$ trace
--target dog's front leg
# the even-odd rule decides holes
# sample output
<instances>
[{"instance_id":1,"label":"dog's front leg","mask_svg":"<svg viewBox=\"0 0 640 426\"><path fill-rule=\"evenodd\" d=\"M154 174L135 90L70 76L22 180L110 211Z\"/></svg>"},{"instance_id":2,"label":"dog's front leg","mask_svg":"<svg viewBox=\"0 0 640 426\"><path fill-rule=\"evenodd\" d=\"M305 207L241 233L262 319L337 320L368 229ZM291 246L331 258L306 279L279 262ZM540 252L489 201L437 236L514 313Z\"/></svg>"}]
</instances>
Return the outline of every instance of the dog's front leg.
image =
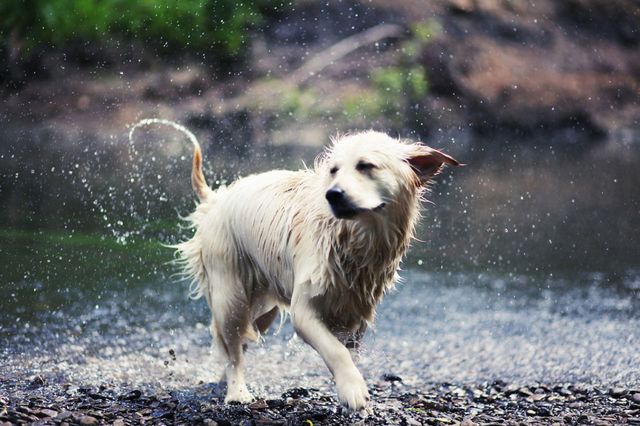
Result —
<instances>
[{"instance_id":1,"label":"dog's front leg","mask_svg":"<svg viewBox=\"0 0 640 426\"><path fill-rule=\"evenodd\" d=\"M304 284L297 287L294 292L291 304L291 313L293 325L296 332L301 338L318 352L333 375L336 385L338 396L341 403L354 410L359 410L365 407L369 399L369 395L366 384L361 374L354 364L349 351L331 332L322 320L310 300L309 295L305 290Z\"/></svg>"}]
</instances>

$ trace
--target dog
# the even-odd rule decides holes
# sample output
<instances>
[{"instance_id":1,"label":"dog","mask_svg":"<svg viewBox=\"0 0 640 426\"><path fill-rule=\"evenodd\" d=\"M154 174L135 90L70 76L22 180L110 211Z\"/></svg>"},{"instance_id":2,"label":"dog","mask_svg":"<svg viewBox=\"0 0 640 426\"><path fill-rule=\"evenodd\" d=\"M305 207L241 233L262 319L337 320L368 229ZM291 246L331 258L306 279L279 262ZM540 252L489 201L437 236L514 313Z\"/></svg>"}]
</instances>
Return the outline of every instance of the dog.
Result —
<instances>
[{"instance_id":1,"label":"dog","mask_svg":"<svg viewBox=\"0 0 640 426\"><path fill-rule=\"evenodd\" d=\"M213 190L207 185L202 170L202 153L196 138L181 126L157 120L187 132L194 146L191 182L200 204L187 219L195 230L194 237L175 246L186 275L191 279L194 298L205 296L212 315L211 333L224 359L227 388L225 402L247 403L253 399L245 383L243 347L248 341L257 341L282 310L289 313L296 333L320 354L333 376L340 402L352 410L361 410L367 405L369 394L363 377L355 365L347 346L357 346L365 331L374 319L376 307L397 281L400 263L413 237L423 195L430 180L447 165L460 165L451 156L422 144L393 138L383 133L368 131L339 136L316 160L313 168L296 171L275 170L242 178L229 185Z\"/></svg>"}]
</instances>

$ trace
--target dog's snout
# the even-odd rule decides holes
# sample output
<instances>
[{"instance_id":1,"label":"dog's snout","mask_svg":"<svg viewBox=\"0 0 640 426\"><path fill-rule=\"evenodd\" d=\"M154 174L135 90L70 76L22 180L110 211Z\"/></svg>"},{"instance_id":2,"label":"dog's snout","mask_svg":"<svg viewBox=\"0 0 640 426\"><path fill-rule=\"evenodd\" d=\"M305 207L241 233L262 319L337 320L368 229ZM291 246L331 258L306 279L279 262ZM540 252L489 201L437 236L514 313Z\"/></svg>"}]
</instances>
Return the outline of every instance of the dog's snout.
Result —
<instances>
[{"instance_id":1,"label":"dog's snout","mask_svg":"<svg viewBox=\"0 0 640 426\"><path fill-rule=\"evenodd\" d=\"M345 195L344 191L340 188L336 187L332 187L327 191L325 195L327 200L330 204L336 204L341 202L344 201Z\"/></svg>"}]
</instances>

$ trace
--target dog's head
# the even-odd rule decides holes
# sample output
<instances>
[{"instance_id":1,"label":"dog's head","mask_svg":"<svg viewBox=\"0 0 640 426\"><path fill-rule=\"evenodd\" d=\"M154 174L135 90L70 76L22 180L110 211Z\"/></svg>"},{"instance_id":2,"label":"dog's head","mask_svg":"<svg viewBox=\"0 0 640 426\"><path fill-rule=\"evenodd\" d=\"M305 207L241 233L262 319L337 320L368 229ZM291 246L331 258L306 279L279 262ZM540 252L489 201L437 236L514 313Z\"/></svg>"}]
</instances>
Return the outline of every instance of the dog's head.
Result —
<instances>
[{"instance_id":1,"label":"dog's head","mask_svg":"<svg viewBox=\"0 0 640 426\"><path fill-rule=\"evenodd\" d=\"M408 143L388 136L380 132L369 131L336 138L333 146L321 163L319 173L323 174L326 187L325 195L333 213L338 219L353 219L363 214L381 214L388 205L419 193L421 187L425 184L447 164L460 165L455 159L439 151L418 143Z\"/></svg>"}]
</instances>

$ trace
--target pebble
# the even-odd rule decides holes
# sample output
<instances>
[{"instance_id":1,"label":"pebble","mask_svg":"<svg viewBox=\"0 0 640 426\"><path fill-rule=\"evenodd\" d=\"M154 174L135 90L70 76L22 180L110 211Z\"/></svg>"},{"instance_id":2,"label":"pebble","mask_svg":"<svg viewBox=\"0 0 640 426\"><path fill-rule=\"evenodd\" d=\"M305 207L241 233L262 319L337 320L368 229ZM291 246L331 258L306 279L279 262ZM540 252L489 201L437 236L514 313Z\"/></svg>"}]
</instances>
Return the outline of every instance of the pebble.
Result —
<instances>
[{"instance_id":1,"label":"pebble","mask_svg":"<svg viewBox=\"0 0 640 426\"><path fill-rule=\"evenodd\" d=\"M624 396L627 392L627 390L623 388L612 388L609 392L610 395L616 398L618 398Z\"/></svg>"},{"instance_id":2,"label":"pebble","mask_svg":"<svg viewBox=\"0 0 640 426\"><path fill-rule=\"evenodd\" d=\"M393 383L397 382L401 382L403 381L401 377L397 375L389 373L386 373L382 375L381 379L384 381Z\"/></svg>"},{"instance_id":3,"label":"pebble","mask_svg":"<svg viewBox=\"0 0 640 426\"><path fill-rule=\"evenodd\" d=\"M254 402L249 404L248 407L252 410L263 410L269 408L269 406L265 400L258 400Z\"/></svg>"},{"instance_id":4,"label":"pebble","mask_svg":"<svg viewBox=\"0 0 640 426\"><path fill-rule=\"evenodd\" d=\"M43 409L41 409L38 411L46 417L57 417L58 413L57 411L45 408Z\"/></svg>"},{"instance_id":5,"label":"pebble","mask_svg":"<svg viewBox=\"0 0 640 426\"><path fill-rule=\"evenodd\" d=\"M283 394L283 398L255 401L250 404L225 405L219 402L219 388L210 388L201 394L182 394L179 398L172 394L145 394L139 390L116 390L112 388L100 388L101 398L94 398L95 392L89 388L65 389L48 383L47 392L27 390L28 383L10 399L4 398L0 407L0 423L50 423L52 418L58 424L96 425L102 423L118 426L141 423L228 425L299 424L304 421L332 426L360 423L375 426L390 424L402 424L413 426L420 424L457 424L471 426L522 422L525 414L530 418L524 422L547 424L577 424L582 422L618 424L634 424L640 415L640 392L636 389L602 389L586 386L547 387L539 385L516 387L503 382L494 384L454 385L445 383L432 385L424 389L416 389L409 386L380 386L374 383L369 386L372 402L366 416L342 408L333 394L324 390L304 388L293 388ZM576 392L575 396L561 397L562 391Z\"/></svg>"},{"instance_id":6,"label":"pebble","mask_svg":"<svg viewBox=\"0 0 640 426\"><path fill-rule=\"evenodd\" d=\"M63 410L65 411L60 412L56 417L57 420L64 420L69 418L73 416L73 413L69 411Z\"/></svg>"},{"instance_id":7,"label":"pebble","mask_svg":"<svg viewBox=\"0 0 640 426\"><path fill-rule=\"evenodd\" d=\"M98 424L98 420L94 417L92 416L84 415L79 419L79 423L83 425L94 425Z\"/></svg>"}]
</instances>

